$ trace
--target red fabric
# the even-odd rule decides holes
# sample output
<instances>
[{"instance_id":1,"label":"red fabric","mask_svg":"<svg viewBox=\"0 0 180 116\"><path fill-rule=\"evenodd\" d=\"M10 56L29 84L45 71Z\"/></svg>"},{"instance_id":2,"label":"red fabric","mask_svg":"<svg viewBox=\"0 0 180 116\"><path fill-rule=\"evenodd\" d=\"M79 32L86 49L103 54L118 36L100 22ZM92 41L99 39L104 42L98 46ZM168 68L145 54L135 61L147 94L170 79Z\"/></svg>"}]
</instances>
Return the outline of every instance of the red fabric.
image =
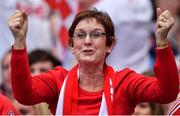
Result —
<instances>
[{"instance_id":1,"label":"red fabric","mask_svg":"<svg viewBox=\"0 0 180 116\"><path fill-rule=\"evenodd\" d=\"M45 0L48 4L50 8L53 8L51 9L55 10L57 6L56 5L56 1L54 0Z\"/></svg>"},{"instance_id":2,"label":"red fabric","mask_svg":"<svg viewBox=\"0 0 180 116\"><path fill-rule=\"evenodd\" d=\"M9 99L4 96L0 94L0 115L20 115L20 114L15 108L12 104L11 101L7 100Z\"/></svg>"},{"instance_id":3,"label":"red fabric","mask_svg":"<svg viewBox=\"0 0 180 116\"><path fill-rule=\"evenodd\" d=\"M60 11L62 19L65 20L72 12L70 7L68 3L67 4L67 0L61 0L59 4L58 3L58 8Z\"/></svg>"},{"instance_id":4,"label":"red fabric","mask_svg":"<svg viewBox=\"0 0 180 116\"><path fill-rule=\"evenodd\" d=\"M65 87L64 102L63 114L67 115L68 114L78 114L76 113L77 111L77 106L78 100L77 102L78 96L78 86L77 75L76 70L77 72L77 65L76 67L72 69L73 70L69 73L68 77L69 77L71 78L67 78L66 86Z\"/></svg>"},{"instance_id":5,"label":"red fabric","mask_svg":"<svg viewBox=\"0 0 180 116\"><path fill-rule=\"evenodd\" d=\"M105 98L107 104L108 114L111 115L113 114L112 107L113 107L112 104L110 92L110 77L112 81L115 76L115 73L112 68L113 67L107 66L105 66L104 73L105 74L105 78L103 79L105 79L104 84L104 90L103 88L105 96L106 100Z\"/></svg>"},{"instance_id":6,"label":"red fabric","mask_svg":"<svg viewBox=\"0 0 180 116\"><path fill-rule=\"evenodd\" d=\"M54 10L59 11L61 18L64 20L72 13L71 8L69 5L67 0L45 0L48 4L50 8L52 8Z\"/></svg>"},{"instance_id":7,"label":"red fabric","mask_svg":"<svg viewBox=\"0 0 180 116\"><path fill-rule=\"evenodd\" d=\"M76 66L72 69L68 75L68 76L65 88L64 103L63 110L63 114L67 115L68 114L78 114L78 84L77 73L78 65ZM109 81L112 75L113 75L114 78L114 74L115 74L113 70L110 66L105 65L104 68L105 75L104 78L106 80L104 80L105 85L103 90L105 95L107 105L108 109L108 114L112 114L112 104L110 96L110 83Z\"/></svg>"},{"instance_id":8,"label":"red fabric","mask_svg":"<svg viewBox=\"0 0 180 116\"><path fill-rule=\"evenodd\" d=\"M68 0L45 0L52 9L59 12L59 17L60 15L62 24L60 28L59 27L58 35L63 47L63 48L67 48L68 46L68 37L69 39L68 34L68 28L65 23L69 15L70 16L73 12L71 6L68 4L70 4Z\"/></svg>"},{"instance_id":9,"label":"red fabric","mask_svg":"<svg viewBox=\"0 0 180 116\"><path fill-rule=\"evenodd\" d=\"M132 114L134 110L135 104L148 101L162 103L167 103L171 102L176 99L177 95L179 91L179 81L177 69L172 51L170 47L160 50L156 50L156 56L157 56L154 69L156 78L147 77L142 75L140 75L129 69L125 69L116 73L114 80L114 91L113 114ZM21 103L29 105L34 104L45 101L49 104L52 113L55 114L56 107L58 99L62 84L64 80L68 73L69 72L61 67L56 67L55 69L43 74L37 76L31 77L30 73L30 69L28 65L28 60L27 56L26 49L20 50L16 50L12 49L11 70L11 76L13 91L16 99ZM88 105L89 100L86 100L87 106L79 104L79 100L83 98L89 98L89 96L80 96L78 93L78 105L77 107L78 111L82 111L81 108L85 111L89 112ZM94 103L93 108L98 108L96 111L101 107L96 105L101 103ZM83 112L77 112L80 114L84 114ZM99 99L98 102L102 102Z\"/></svg>"},{"instance_id":10,"label":"red fabric","mask_svg":"<svg viewBox=\"0 0 180 116\"><path fill-rule=\"evenodd\" d=\"M175 115L180 115L180 108L176 109L176 111L172 114Z\"/></svg>"},{"instance_id":11,"label":"red fabric","mask_svg":"<svg viewBox=\"0 0 180 116\"><path fill-rule=\"evenodd\" d=\"M61 40L60 40L62 43L63 48L67 48L68 46L68 30L67 29L63 24L60 29L58 34Z\"/></svg>"},{"instance_id":12,"label":"red fabric","mask_svg":"<svg viewBox=\"0 0 180 116\"><path fill-rule=\"evenodd\" d=\"M78 89L79 93L78 102L78 115L84 114L85 115L91 114L92 115L97 115L99 112L101 104L102 98L102 96L103 90L96 92L88 92L79 87Z\"/></svg>"}]
</instances>

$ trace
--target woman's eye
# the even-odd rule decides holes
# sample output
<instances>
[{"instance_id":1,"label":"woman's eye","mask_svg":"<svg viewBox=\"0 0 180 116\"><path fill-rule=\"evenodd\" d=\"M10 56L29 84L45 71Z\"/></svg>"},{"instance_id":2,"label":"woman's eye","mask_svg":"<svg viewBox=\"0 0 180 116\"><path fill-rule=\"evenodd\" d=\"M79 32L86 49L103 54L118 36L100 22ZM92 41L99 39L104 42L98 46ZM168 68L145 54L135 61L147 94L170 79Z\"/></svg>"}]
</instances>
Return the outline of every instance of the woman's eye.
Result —
<instances>
[{"instance_id":1,"label":"woman's eye","mask_svg":"<svg viewBox=\"0 0 180 116\"><path fill-rule=\"evenodd\" d=\"M99 32L96 32L92 33L92 35L93 38L97 38L101 35L100 34Z\"/></svg>"},{"instance_id":2,"label":"woman's eye","mask_svg":"<svg viewBox=\"0 0 180 116\"><path fill-rule=\"evenodd\" d=\"M78 38L82 39L86 37L86 34L84 33L78 33L77 36Z\"/></svg>"}]
</instances>

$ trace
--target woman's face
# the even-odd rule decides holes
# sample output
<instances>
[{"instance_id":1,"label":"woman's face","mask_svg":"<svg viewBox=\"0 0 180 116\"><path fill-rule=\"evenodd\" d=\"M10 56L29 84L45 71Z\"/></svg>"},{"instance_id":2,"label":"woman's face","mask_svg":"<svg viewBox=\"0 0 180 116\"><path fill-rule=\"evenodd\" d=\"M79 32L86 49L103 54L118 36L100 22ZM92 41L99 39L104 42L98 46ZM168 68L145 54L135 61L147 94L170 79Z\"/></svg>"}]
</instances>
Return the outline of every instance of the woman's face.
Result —
<instances>
[{"instance_id":1,"label":"woman's face","mask_svg":"<svg viewBox=\"0 0 180 116\"><path fill-rule=\"evenodd\" d=\"M110 47L106 46L106 37L104 28L101 24L96 21L97 20L93 18L91 19L86 19L79 22L76 27L74 32L73 43L72 51L75 56L81 65L81 63L100 63L104 63L105 58L106 54L110 52L113 49Z\"/></svg>"}]
</instances>

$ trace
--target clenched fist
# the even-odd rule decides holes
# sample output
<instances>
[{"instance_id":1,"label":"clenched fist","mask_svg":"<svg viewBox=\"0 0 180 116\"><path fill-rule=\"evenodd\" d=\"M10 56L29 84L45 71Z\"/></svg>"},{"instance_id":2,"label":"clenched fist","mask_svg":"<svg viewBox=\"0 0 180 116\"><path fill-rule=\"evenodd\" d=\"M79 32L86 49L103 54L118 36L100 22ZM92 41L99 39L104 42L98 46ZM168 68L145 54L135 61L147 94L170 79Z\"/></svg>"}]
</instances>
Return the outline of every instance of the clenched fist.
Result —
<instances>
[{"instance_id":1,"label":"clenched fist","mask_svg":"<svg viewBox=\"0 0 180 116\"><path fill-rule=\"evenodd\" d=\"M17 11L9 18L8 23L9 27L14 37L14 49L22 49L26 47L26 37L28 25L28 21L27 14L25 12L21 11Z\"/></svg>"},{"instance_id":2,"label":"clenched fist","mask_svg":"<svg viewBox=\"0 0 180 116\"><path fill-rule=\"evenodd\" d=\"M157 15L156 30L156 41L157 47L166 47L164 46L168 45L168 41L167 36L170 30L174 24L174 22L175 22L173 17L171 13L167 10L163 12L162 11L160 8L157 8Z\"/></svg>"}]
</instances>

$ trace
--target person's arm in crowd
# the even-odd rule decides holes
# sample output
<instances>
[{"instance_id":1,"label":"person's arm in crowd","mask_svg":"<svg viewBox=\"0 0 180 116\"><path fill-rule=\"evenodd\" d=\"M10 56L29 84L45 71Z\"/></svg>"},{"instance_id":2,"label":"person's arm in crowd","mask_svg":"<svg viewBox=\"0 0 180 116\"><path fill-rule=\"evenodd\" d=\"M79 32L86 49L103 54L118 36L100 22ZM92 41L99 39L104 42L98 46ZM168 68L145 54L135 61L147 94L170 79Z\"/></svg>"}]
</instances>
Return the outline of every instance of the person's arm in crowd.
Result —
<instances>
[{"instance_id":1,"label":"person's arm in crowd","mask_svg":"<svg viewBox=\"0 0 180 116\"><path fill-rule=\"evenodd\" d=\"M16 115L20 115L19 111L17 111L15 107L14 107L10 101L11 100L7 100L9 99L4 96L0 94L0 115L6 115L11 116Z\"/></svg>"}]
</instances>

